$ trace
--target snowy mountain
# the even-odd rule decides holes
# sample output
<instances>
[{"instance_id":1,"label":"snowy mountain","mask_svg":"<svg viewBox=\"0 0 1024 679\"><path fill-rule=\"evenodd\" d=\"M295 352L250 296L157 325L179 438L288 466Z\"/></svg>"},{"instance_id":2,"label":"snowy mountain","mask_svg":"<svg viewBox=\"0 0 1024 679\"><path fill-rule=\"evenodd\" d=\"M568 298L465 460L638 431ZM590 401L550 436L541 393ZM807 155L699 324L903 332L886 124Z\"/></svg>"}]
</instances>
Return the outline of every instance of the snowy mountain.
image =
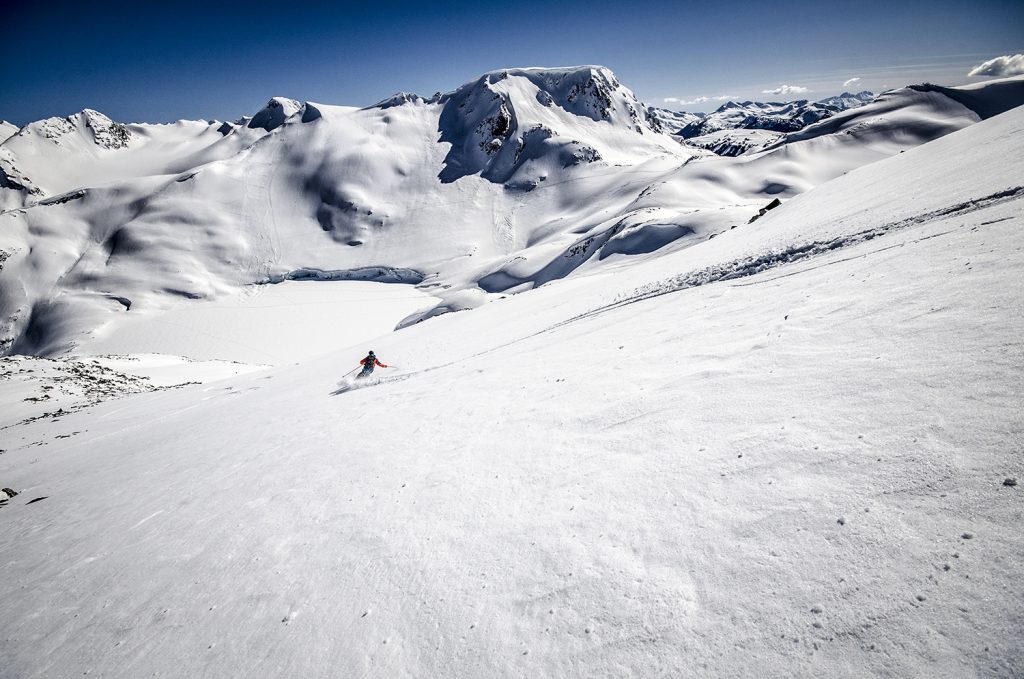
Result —
<instances>
[{"instance_id":1,"label":"snowy mountain","mask_svg":"<svg viewBox=\"0 0 1024 679\"><path fill-rule=\"evenodd\" d=\"M1016 676L1019 666L1024 554L1020 515L1024 230L1024 111L1013 84L950 91L909 87L809 127L776 148L736 159L657 150L665 137L588 115L570 135L568 112L552 111L550 152L518 164L504 154L542 112L519 108L535 80L513 76L475 88L464 134L502 143L492 156L469 144L437 143L444 103L416 98L359 111L316 105L322 117L304 124L295 111L239 154L174 175L118 180L61 203L38 203L0 217L5 262L0 281L6 300L31 295L37 338L16 333L18 343L84 341L71 308L98 298L112 328L148 342L205 341L238 358L277 342L277 367L204 384L145 384L96 357L54 362L22 356L1 358L0 509L2 675L20 678L90 676L512 677L687 676L731 677ZM292 280L237 289L243 280L305 264L330 277L369 261L421 267L425 284ZM479 308L384 333L424 300L485 279L489 288L514 285ZM565 138L628 161L562 164L572 146ZM370 346L388 366L364 381L345 377ZM504 107L516 109L516 135L478 125ZM483 172L442 181L450 152ZM310 323L337 319L316 357ZM751 225L746 219L775 195L786 200ZM334 230L364 228L355 246ZM248 308L254 325L228 336ZM138 292L130 305L102 297ZM98 393L121 389L125 397L101 401ZM202 291L216 301L185 300Z\"/></svg>"},{"instance_id":2,"label":"snowy mountain","mask_svg":"<svg viewBox=\"0 0 1024 679\"><path fill-rule=\"evenodd\" d=\"M875 99L876 95L869 91L862 91L854 94L849 92L844 92L839 95L824 98L817 101L816 103L826 106L834 107L840 111L858 107L869 103Z\"/></svg>"},{"instance_id":3,"label":"snowy mountain","mask_svg":"<svg viewBox=\"0 0 1024 679\"><path fill-rule=\"evenodd\" d=\"M761 150L780 141L785 134L796 131L836 113L870 103L875 95L866 91L856 94L845 93L815 102L804 100L783 103L761 102L727 102L710 114L677 113L674 118L664 111L658 114L665 130L685 140L687 145L711 151L719 155L734 156ZM684 123L680 125L672 124L673 120Z\"/></svg>"},{"instance_id":4,"label":"snowy mountain","mask_svg":"<svg viewBox=\"0 0 1024 679\"><path fill-rule=\"evenodd\" d=\"M669 134L676 134L681 129L686 126L703 119L706 114L702 113L673 111L668 109L653 107L648 107L648 112L652 121L655 121L661 131Z\"/></svg>"},{"instance_id":5,"label":"snowy mountain","mask_svg":"<svg viewBox=\"0 0 1024 679\"><path fill-rule=\"evenodd\" d=\"M274 98L252 117L235 124L181 121L172 125L120 125L93 111L29 124L0 146L7 200L17 206L0 215L0 352L52 356L97 346L127 327L186 306L233 298L253 286L289 280L375 280L416 284L438 298L433 308L412 313L401 325L468 308L572 275L602 271L698 244L746 222L773 198L787 199L843 174L978 122L980 109L1004 110L1024 101L1016 84L964 89L905 88L790 134L765 152L732 160L687 147L657 130L656 118L607 69L589 66L564 69L509 69L486 74L449 93L428 99L403 93L364 110Z\"/></svg>"},{"instance_id":6,"label":"snowy mountain","mask_svg":"<svg viewBox=\"0 0 1024 679\"><path fill-rule=\"evenodd\" d=\"M576 69L514 69L489 73L440 98L440 142L451 144L440 179L447 184L465 176L477 175L498 183L505 183L517 177L516 186L530 191L550 172L607 158L611 162L629 162L638 155L679 154L670 142L656 135L647 111L607 68L589 67Z\"/></svg>"},{"instance_id":7,"label":"snowy mountain","mask_svg":"<svg viewBox=\"0 0 1024 679\"><path fill-rule=\"evenodd\" d=\"M66 118L55 117L26 125L0 145L0 205L10 209L32 204L43 199L82 189L145 176L176 174L197 166L232 156L259 138L263 131L242 130L217 122L185 121L164 125L115 123L101 113L87 109Z\"/></svg>"},{"instance_id":8,"label":"snowy mountain","mask_svg":"<svg viewBox=\"0 0 1024 679\"><path fill-rule=\"evenodd\" d=\"M865 91L855 95L847 93L815 102L800 100L782 103L745 101L741 102L728 101L713 112L694 121L674 133L683 138L688 139L727 129L757 129L783 133L792 132L841 111L861 106L874 100L874 94Z\"/></svg>"}]
</instances>

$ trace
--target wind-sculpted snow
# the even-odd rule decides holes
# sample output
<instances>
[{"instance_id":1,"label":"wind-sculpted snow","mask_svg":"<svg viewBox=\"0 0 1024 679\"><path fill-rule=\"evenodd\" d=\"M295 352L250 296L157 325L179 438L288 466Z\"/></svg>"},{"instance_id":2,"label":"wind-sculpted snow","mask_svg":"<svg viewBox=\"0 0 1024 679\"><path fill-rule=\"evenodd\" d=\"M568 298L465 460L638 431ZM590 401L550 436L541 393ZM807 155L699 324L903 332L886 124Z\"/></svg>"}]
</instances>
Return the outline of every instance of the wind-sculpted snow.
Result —
<instances>
[{"instance_id":1,"label":"wind-sculpted snow","mask_svg":"<svg viewBox=\"0 0 1024 679\"><path fill-rule=\"evenodd\" d=\"M887 129L892 136L913 135L922 143L951 132L951 125L962 126L957 120L966 116L976 121L1001 113L1024 104L1024 78L1014 78L958 88L945 88L928 85L917 85L882 93L870 104L840 113L786 136L782 143L798 142L825 135L846 134L856 135L865 125L870 124L877 130Z\"/></svg>"},{"instance_id":2,"label":"wind-sculpted snow","mask_svg":"<svg viewBox=\"0 0 1024 679\"><path fill-rule=\"evenodd\" d=\"M1016 77L959 87L944 87L932 84L914 85L910 88L922 92L937 92L948 97L972 110L983 120L1000 114L1024 103L1024 79Z\"/></svg>"}]
</instances>

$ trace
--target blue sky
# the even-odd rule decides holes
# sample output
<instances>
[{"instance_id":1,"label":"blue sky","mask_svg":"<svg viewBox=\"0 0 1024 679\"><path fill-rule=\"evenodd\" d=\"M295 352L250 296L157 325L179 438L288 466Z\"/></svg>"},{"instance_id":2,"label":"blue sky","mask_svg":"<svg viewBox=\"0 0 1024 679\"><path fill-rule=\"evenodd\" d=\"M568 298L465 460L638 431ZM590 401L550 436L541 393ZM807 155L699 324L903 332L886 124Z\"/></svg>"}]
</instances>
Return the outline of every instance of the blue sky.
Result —
<instances>
[{"instance_id":1,"label":"blue sky","mask_svg":"<svg viewBox=\"0 0 1024 679\"><path fill-rule=\"evenodd\" d=\"M844 82L859 77L846 88L878 90L924 81L962 85L971 66L996 56L1024 52L1024 2L954 2L947 0L838 3L800 1L633 3L554 1L420 3L198 2L160 2L23 3L2 13L5 66L0 71L0 117L18 124L91 107L119 120L160 122L184 118L233 119L258 111L269 97L278 95L330 104L369 105L401 89L426 95L451 89L488 70L518 66L606 65L646 103L686 110L712 110L718 97L769 99L821 98L842 91ZM808 92L771 93L786 85Z\"/></svg>"}]
</instances>

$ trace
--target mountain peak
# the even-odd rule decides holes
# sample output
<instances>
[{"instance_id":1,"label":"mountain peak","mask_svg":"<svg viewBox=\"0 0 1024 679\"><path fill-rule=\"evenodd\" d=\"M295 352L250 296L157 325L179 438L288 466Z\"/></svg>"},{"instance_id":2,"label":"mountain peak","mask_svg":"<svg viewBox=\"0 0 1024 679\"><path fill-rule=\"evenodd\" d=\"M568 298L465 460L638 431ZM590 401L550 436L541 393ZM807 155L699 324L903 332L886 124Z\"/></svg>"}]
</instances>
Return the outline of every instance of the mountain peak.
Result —
<instances>
[{"instance_id":1,"label":"mountain peak","mask_svg":"<svg viewBox=\"0 0 1024 679\"><path fill-rule=\"evenodd\" d=\"M270 99L265 106L250 119L247 126L252 129L261 128L269 132L281 126L289 118L304 109L304 105L293 99L275 96Z\"/></svg>"},{"instance_id":2,"label":"mountain peak","mask_svg":"<svg viewBox=\"0 0 1024 679\"><path fill-rule=\"evenodd\" d=\"M84 138L102 148L111 149L127 148L131 138L131 133L125 125L113 121L101 112L86 108L77 113L64 117L53 117L30 123L11 136L28 136L37 135L50 140L60 146L63 139L73 136Z\"/></svg>"},{"instance_id":3,"label":"mountain peak","mask_svg":"<svg viewBox=\"0 0 1024 679\"><path fill-rule=\"evenodd\" d=\"M598 148L580 141L573 129L582 123L595 135L650 135L661 128L656 117L638 101L632 92L621 85L611 70L601 66L588 65L556 68L508 68L488 72L436 100L444 106L440 119L441 140L452 144L441 179L447 182L478 172L492 181L505 182L525 163L555 147L561 148L559 156L563 165L595 162L603 157ZM600 124L594 129L590 120Z\"/></svg>"},{"instance_id":4,"label":"mountain peak","mask_svg":"<svg viewBox=\"0 0 1024 679\"><path fill-rule=\"evenodd\" d=\"M844 110L857 107L870 102L874 100L875 96L871 91L862 91L855 94L845 91L837 96L828 97L817 101L816 103L828 106L836 107L840 110Z\"/></svg>"}]
</instances>

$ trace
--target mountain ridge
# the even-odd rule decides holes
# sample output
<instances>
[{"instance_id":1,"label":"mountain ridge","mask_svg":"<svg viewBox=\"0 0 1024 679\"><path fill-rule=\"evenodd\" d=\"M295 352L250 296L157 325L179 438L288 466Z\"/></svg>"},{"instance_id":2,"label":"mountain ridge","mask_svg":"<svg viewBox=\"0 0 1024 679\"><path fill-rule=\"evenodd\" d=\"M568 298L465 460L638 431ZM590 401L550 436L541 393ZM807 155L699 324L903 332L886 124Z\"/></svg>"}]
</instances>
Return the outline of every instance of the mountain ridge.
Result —
<instances>
[{"instance_id":1,"label":"mountain ridge","mask_svg":"<svg viewBox=\"0 0 1024 679\"><path fill-rule=\"evenodd\" d=\"M779 138L758 153L731 160L688 146L661 132L650 114L607 68L583 67L568 69L507 69L488 73L438 98L399 95L368 108L341 107L275 98L246 122L184 121L167 125L124 124L124 136L97 114L76 118L57 144L42 131L16 135L0 145L0 195L7 204L0 231L0 351L58 355L116 328L124 317L238 293L242 288L320 271L339 278L367 271L415 271L422 288L439 292L436 308L406 319L409 324L444 312L473 308L495 298L561 279L694 246L747 221L774 197L786 200L852 169L895 154L978 121L980 116L941 92L902 89ZM1017 87L969 89L970 96L996 108L1018 100Z\"/></svg>"}]
</instances>

